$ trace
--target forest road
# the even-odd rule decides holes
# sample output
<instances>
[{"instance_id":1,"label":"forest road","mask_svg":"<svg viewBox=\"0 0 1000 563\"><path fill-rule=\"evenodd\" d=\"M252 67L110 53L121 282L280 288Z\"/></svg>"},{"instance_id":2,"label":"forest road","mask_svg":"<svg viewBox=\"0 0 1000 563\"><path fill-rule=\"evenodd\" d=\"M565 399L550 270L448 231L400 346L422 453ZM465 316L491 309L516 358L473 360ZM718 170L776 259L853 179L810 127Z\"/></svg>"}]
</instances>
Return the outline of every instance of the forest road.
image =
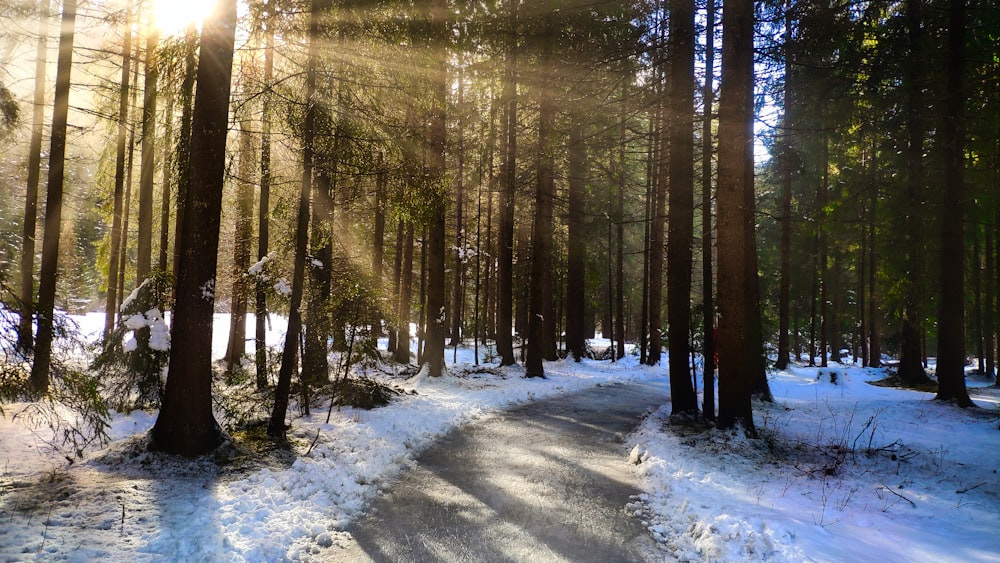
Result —
<instances>
[{"instance_id":1,"label":"forest road","mask_svg":"<svg viewBox=\"0 0 1000 563\"><path fill-rule=\"evenodd\" d=\"M626 460L627 447L622 440L640 421L643 414L669 400L665 382L614 384L525 405L487 417L452 432L420 456L416 467L405 472L389 491L373 502L366 515L348 530L353 537L347 546L324 550L322 558L335 561L428 562L561 561L596 562L650 561L664 558L640 522L623 511L630 495L637 494L636 478Z\"/></svg>"}]
</instances>

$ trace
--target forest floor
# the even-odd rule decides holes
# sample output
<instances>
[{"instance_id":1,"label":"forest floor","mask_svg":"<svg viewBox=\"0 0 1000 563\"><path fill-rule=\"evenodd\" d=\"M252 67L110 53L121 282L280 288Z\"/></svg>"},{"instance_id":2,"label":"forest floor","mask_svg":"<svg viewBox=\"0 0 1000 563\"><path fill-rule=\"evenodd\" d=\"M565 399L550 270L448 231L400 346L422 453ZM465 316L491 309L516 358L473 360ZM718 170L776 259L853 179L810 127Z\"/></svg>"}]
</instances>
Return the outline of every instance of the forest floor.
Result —
<instances>
[{"instance_id":1,"label":"forest floor","mask_svg":"<svg viewBox=\"0 0 1000 563\"><path fill-rule=\"evenodd\" d=\"M0 561L225 561L336 560L342 545L351 545L351 528L402 489L401 484L433 461L434 447L458 427L477 427L519 412L537 413L519 423L538 431L531 440L543 440L544 413L531 406L638 385L659 389L635 405L636 431L593 446L619 474L607 486L624 513L647 532L655 548L638 552L653 561L944 561L1000 561L1000 390L970 375L967 381L978 409L963 410L933 401L930 393L869 385L886 372L837 364L825 369L796 366L769 375L775 402L754 405L760 439L669 421L669 403L647 410L669 392L665 368L640 366L631 354L619 362L546 363L547 379L523 379L521 368L487 369L475 365L471 348L448 349L449 375L440 379L374 371L370 374L406 391L388 406L370 411L347 408L314 408L309 415L292 408L291 450L264 459L219 465L211 458L191 461L140 453L142 437L155 419L155 411L114 416L109 447L85 452L82 461L53 445L51 430L12 420L24 405L6 405L0 421ZM560 509L575 490L563 486L534 498L543 519L566 519ZM514 438L479 451L515 461L510 444L527 445ZM227 318L220 315L213 338L220 357L225 350ZM548 559L523 551L510 560L559 560L557 551ZM283 326L277 318L268 339L280 341ZM455 466L473 462L455 458Z\"/></svg>"}]
</instances>

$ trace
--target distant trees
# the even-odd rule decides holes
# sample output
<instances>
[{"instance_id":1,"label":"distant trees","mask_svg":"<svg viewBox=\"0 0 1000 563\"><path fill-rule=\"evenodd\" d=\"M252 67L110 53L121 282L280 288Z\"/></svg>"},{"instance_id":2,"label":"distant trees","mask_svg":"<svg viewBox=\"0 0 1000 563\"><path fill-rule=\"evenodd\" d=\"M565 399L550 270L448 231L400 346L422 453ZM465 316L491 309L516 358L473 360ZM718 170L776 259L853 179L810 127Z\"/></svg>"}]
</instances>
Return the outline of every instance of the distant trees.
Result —
<instances>
[{"instance_id":1,"label":"distant trees","mask_svg":"<svg viewBox=\"0 0 1000 563\"><path fill-rule=\"evenodd\" d=\"M695 415L702 386L704 418L715 417L715 358L718 351L719 424L753 426L748 393L767 397L766 353L782 368L796 361L840 362L845 352L874 367L886 353L900 358L899 378L907 385L926 384L935 348L943 397L963 403L957 373L967 354L982 356L981 371L996 370L998 266L995 180L1000 177L995 62L985 34L996 15L971 9L953 23L925 0L879 1L855 7L798 2L728 5L723 11L723 69L717 73L715 2L525 4L517 0L470 5L444 0L368 5L317 1L302 11L280 3L252 4L244 21L246 47L227 49L203 38L232 59L238 93L197 118L196 85L221 95L222 82L202 84L197 31L163 38L133 1L106 17L122 34L106 39L97 62L78 76L93 104L67 142L81 181L99 188L73 195L82 222L63 221L63 255L108 275L70 290L53 282L60 267L43 259L37 316L43 337L47 309L103 300L108 335L127 291L154 272L153 248L159 227L159 269L177 273L176 334L207 330L206 308L190 303L194 280L214 280L213 308L233 314L227 362L233 381L245 347L247 310L256 313L254 388L267 392L278 379L270 432L283 436L293 388L307 401L311 389L336 384L344 365L331 360L359 343L373 359L376 336L388 333L392 359L407 366L415 355L431 375L445 375L444 343L487 342L485 359L507 367L523 360L527 376L544 376L546 362L565 354L579 360L604 353L589 338L599 332L611 342L606 358L621 359L637 346L640 361L656 366L667 352L676 412ZM24 210L0 225L0 242L20 252L21 348L33 346L34 237L41 134L35 117L27 153ZM273 374L264 337L271 314L286 315L290 322L279 369ZM204 341L180 353L197 355L197 401L204 403L211 369ZM47 220L60 212L59 167L49 166ZM765 131L755 140L774 154L769 160L754 156L754 114ZM946 49L949 29L969 43L963 56ZM189 232L215 220L223 229L211 240ZM210 443L214 425L201 412L201 447ZM44 104L44 74L37 75L35 112ZM35 355L39 385L46 368L44 346ZM193 263L186 252L211 253L217 258ZM704 50L697 45L702 13L706 18ZM101 148L81 157L74 142ZM964 63L964 82L947 72ZM230 134L238 148L218 153Z\"/></svg>"}]
</instances>

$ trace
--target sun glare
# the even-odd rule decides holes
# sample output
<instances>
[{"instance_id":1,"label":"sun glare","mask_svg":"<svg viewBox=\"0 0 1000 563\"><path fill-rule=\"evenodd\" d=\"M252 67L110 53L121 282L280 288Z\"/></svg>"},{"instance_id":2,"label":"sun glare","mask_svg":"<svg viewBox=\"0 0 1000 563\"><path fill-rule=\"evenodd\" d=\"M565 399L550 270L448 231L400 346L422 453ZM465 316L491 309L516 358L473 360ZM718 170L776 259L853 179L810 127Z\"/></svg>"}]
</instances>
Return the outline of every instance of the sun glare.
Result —
<instances>
[{"instance_id":1,"label":"sun glare","mask_svg":"<svg viewBox=\"0 0 1000 563\"><path fill-rule=\"evenodd\" d=\"M215 6L215 0L157 0L155 6L156 27L162 35L167 36L183 32L193 22L199 29L204 19L210 15Z\"/></svg>"}]
</instances>

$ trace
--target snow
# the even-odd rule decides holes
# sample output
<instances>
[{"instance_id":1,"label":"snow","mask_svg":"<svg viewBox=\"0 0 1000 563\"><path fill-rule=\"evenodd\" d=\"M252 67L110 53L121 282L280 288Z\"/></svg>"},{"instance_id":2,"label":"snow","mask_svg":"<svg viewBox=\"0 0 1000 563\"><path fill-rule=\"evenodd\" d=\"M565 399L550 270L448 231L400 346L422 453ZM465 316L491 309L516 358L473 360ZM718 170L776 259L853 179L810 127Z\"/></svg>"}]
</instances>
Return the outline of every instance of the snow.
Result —
<instances>
[{"instance_id":1,"label":"snow","mask_svg":"<svg viewBox=\"0 0 1000 563\"><path fill-rule=\"evenodd\" d=\"M930 401L932 395L869 385L882 371L837 365L837 385L813 368L795 367L771 376L776 403L755 405L755 417L762 439L667 423L669 405L649 416L622 444L622 464L631 463L644 493L622 501L662 546L662 560L889 561L1000 561L1000 491L998 439L998 393L984 382L969 382L981 411L964 411ZM394 477L448 430L512 405L615 381L646 380L667 386L666 369L640 366L632 355L618 363L561 361L545 364L547 379L523 379L523 367L476 371L470 348L459 348L456 364L447 350L449 377L383 377L406 392L386 407L369 411L341 408L314 408L308 417L293 406L290 436L297 456L244 470L220 468L209 460L178 460L154 454L123 455L154 422L156 413L138 412L114 416L110 433L115 442L70 466L45 432L11 419L24 405L5 405L0 429L0 561L183 560L228 561L316 560L347 539L346 527L379 491L391 488ZM217 314L212 344L218 358L225 354L229 316ZM269 324L268 344L280 343L285 320L274 316ZM103 314L78 319L85 332L99 333Z\"/></svg>"}]
</instances>

